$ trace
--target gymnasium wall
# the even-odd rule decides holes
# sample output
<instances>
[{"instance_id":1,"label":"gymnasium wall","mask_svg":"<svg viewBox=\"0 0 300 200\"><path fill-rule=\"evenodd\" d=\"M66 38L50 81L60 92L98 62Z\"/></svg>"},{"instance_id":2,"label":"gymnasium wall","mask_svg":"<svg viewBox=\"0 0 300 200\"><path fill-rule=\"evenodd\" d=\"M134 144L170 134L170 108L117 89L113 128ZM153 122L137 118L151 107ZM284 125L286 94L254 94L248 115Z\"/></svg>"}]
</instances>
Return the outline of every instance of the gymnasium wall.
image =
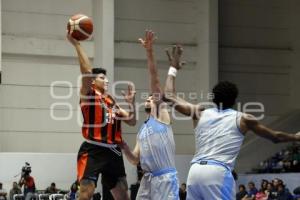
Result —
<instances>
[{"instance_id":1,"label":"gymnasium wall","mask_svg":"<svg viewBox=\"0 0 300 200\"><path fill-rule=\"evenodd\" d=\"M290 18L290 1L280 0L272 0L262 1L258 0L250 1L222 0L219 5L220 33L219 35L220 39L220 79L232 80L238 84L240 91L240 96L239 101L243 102L252 101L257 101L261 102L265 105L266 113L270 119L274 119L283 114L292 107L289 104L291 93L290 72L291 74L292 62L291 57L293 52L292 45Z\"/></svg>"},{"instance_id":2,"label":"gymnasium wall","mask_svg":"<svg viewBox=\"0 0 300 200\"><path fill-rule=\"evenodd\" d=\"M65 39L65 29L68 18L75 13L84 13L92 17L92 1L59 0L55 1L42 0L2 0L2 38L3 46L2 73L2 83L0 87L0 151L5 152L76 152L82 140L80 132L80 125L81 113L78 109L78 81L79 69L74 49ZM194 1L168 1L160 0L148 1L144 0L140 1L135 0L125 1L116 0L115 7L115 80L132 80L136 86L137 94L137 102L142 104L145 100L140 98L143 93L148 92L148 80L145 56L144 50L137 41L138 37L143 37L145 29L150 28L157 32L158 38L155 48L162 86L164 81L168 67L164 50L168 46L177 42L184 44L185 52L185 59L188 63L186 67L178 77L177 83L178 91L187 93L196 91L196 76L195 72L196 64L196 45L195 18L197 11ZM191 122L186 120L174 122L175 137L177 144L177 153L184 154L191 154L194 150L194 143ZM137 127L124 126L124 137L130 145L134 144L138 126L146 119L142 107L139 113L139 122ZM94 54L94 41L82 42L92 60ZM123 85L116 88L119 93ZM61 120L53 120L53 116L58 118Z\"/></svg>"},{"instance_id":3,"label":"gymnasium wall","mask_svg":"<svg viewBox=\"0 0 300 200\"><path fill-rule=\"evenodd\" d=\"M78 94L77 80L80 73L74 49L65 39L65 33L67 21L72 14L81 12L91 16L91 0L83 1L63 0L27 0L23 1L13 0L2 0L2 82L0 86L0 151L5 152L76 152L82 139L80 133L80 127L76 122L78 110L77 106L79 101ZM89 56L92 56L93 50L93 42L85 42L84 45L88 52ZM51 107L53 112L52 115L59 117L69 117L71 114L70 120L54 120L51 116ZM58 99L64 96L71 96L70 98ZM69 102L72 106L64 105ZM63 83L54 81L64 81Z\"/></svg>"},{"instance_id":4,"label":"gymnasium wall","mask_svg":"<svg viewBox=\"0 0 300 200\"><path fill-rule=\"evenodd\" d=\"M299 38L294 36L298 34L299 24L297 19L299 19L299 1L289 0L268 0L264 1L256 0L247 0L243 1L235 0L221 0L219 3L219 26L220 30L219 35L219 74L220 80L230 80L238 84L240 91L240 96L237 102L260 102L264 105L266 117L261 121L272 126L287 131L294 131L293 123L281 125L282 121L293 115L295 109L299 108L299 77L300 71L298 55L299 50L298 45ZM249 170L250 166L258 164L262 159L266 159L279 149L287 145L274 145L270 142L258 140L252 133L246 135L245 144L242 148L240 156L237 162L237 170L241 172Z\"/></svg>"}]
</instances>

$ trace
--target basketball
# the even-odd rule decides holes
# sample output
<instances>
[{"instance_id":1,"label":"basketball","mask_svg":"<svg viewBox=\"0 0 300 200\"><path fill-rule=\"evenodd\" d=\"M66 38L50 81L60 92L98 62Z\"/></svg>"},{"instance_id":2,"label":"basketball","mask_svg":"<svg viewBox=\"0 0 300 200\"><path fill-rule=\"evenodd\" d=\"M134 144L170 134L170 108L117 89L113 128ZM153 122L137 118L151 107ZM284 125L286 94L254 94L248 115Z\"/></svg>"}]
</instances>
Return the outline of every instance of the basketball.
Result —
<instances>
[{"instance_id":1,"label":"basketball","mask_svg":"<svg viewBox=\"0 0 300 200\"><path fill-rule=\"evenodd\" d=\"M92 19L85 15L81 14L78 14L74 15L70 18L68 23L67 26L68 33L70 33L73 38L80 41L88 39L91 37L93 30L93 24Z\"/></svg>"}]
</instances>

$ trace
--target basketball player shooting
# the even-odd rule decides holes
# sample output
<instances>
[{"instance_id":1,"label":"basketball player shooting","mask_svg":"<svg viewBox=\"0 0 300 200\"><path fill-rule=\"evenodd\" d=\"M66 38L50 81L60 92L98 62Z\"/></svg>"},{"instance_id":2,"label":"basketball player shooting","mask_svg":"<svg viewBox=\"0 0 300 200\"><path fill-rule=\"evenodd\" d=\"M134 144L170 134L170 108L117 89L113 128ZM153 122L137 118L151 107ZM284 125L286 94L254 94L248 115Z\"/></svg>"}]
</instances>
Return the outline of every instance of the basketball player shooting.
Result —
<instances>
[{"instance_id":1,"label":"basketball player shooting","mask_svg":"<svg viewBox=\"0 0 300 200\"><path fill-rule=\"evenodd\" d=\"M132 85L129 85L127 95L123 91L124 99L130 106L129 112L119 107L112 96L107 93L108 84L108 80L106 76L106 70L103 68L92 68L91 64L86 54L78 40L74 39L70 30L66 37L76 50L78 56L82 78L82 84L80 92L80 105L84 120L82 128L82 134L85 140L79 150L77 164L77 176L80 186L79 200L91 200L95 189L99 174L102 173L102 184L109 189L115 200L130 200L127 192L128 188L126 178L124 163L121 151L117 144L122 143L121 120L132 126L136 123L134 100L135 98L135 92Z\"/></svg>"},{"instance_id":2,"label":"basketball player shooting","mask_svg":"<svg viewBox=\"0 0 300 200\"><path fill-rule=\"evenodd\" d=\"M170 123L170 117L167 109L167 105L162 100L162 90L160 86L156 64L153 51L153 43L155 39L153 31L146 31L145 39L139 39L146 51L149 73L150 71L150 82L151 94L147 99L145 103L145 110L148 115L148 118L142 126L137 136L137 140L136 145L133 151L130 150L126 143L122 144L123 151L127 158L132 164L137 165L140 161L142 169L145 173L141 181L138 193L136 199L141 200L179 200L179 195L178 193L179 189L177 176L177 172L175 168L175 146L172 129Z\"/></svg>"},{"instance_id":3,"label":"basketball player shooting","mask_svg":"<svg viewBox=\"0 0 300 200\"><path fill-rule=\"evenodd\" d=\"M167 55L171 66L167 77L165 91L165 96L168 101L172 102L176 110L181 113L192 118L194 123L196 146L196 152L191 162L191 166L189 172L187 182L187 200L230 200L235 199L235 182L231 173L234 167L235 161L244 139L245 134L249 131L253 131L256 135L272 141L275 143L300 141L300 132L293 134L273 130L263 125L252 115L239 112L233 109L238 93L236 85L230 82L219 82L212 90L215 107L203 110L200 105L196 105L189 103L183 99L179 98L175 93L175 80L178 70L182 68L181 58L183 51L181 46L177 45L172 48L172 54L167 50Z\"/></svg>"}]
</instances>

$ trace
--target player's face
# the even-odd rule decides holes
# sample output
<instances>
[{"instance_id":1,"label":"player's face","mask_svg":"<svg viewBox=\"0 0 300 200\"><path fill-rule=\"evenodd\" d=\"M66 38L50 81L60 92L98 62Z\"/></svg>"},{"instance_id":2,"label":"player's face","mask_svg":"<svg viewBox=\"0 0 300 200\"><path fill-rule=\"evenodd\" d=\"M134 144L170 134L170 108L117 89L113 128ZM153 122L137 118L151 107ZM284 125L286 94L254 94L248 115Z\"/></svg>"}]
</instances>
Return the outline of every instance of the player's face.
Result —
<instances>
[{"instance_id":1,"label":"player's face","mask_svg":"<svg viewBox=\"0 0 300 200\"><path fill-rule=\"evenodd\" d=\"M274 179L273 182L273 184L275 187L279 185L279 180L278 179Z\"/></svg>"},{"instance_id":2,"label":"player's face","mask_svg":"<svg viewBox=\"0 0 300 200\"><path fill-rule=\"evenodd\" d=\"M151 96L149 96L146 101L145 104L145 111L148 113L152 112L151 111L151 109L154 105L153 97Z\"/></svg>"},{"instance_id":3,"label":"player's face","mask_svg":"<svg viewBox=\"0 0 300 200\"><path fill-rule=\"evenodd\" d=\"M272 184L270 183L268 183L267 188L268 191L271 191L272 189Z\"/></svg>"},{"instance_id":4,"label":"player's face","mask_svg":"<svg viewBox=\"0 0 300 200\"><path fill-rule=\"evenodd\" d=\"M103 92L106 92L108 89L108 83L109 83L107 78L106 75L105 75L101 73L102 74L98 74L95 79L94 83L97 89L98 89Z\"/></svg>"},{"instance_id":5,"label":"player's face","mask_svg":"<svg viewBox=\"0 0 300 200\"><path fill-rule=\"evenodd\" d=\"M186 185L182 184L181 187L181 189L185 191L186 189Z\"/></svg>"},{"instance_id":6,"label":"player's face","mask_svg":"<svg viewBox=\"0 0 300 200\"><path fill-rule=\"evenodd\" d=\"M254 187L254 185L252 184L248 184L249 189L253 189Z\"/></svg>"}]
</instances>

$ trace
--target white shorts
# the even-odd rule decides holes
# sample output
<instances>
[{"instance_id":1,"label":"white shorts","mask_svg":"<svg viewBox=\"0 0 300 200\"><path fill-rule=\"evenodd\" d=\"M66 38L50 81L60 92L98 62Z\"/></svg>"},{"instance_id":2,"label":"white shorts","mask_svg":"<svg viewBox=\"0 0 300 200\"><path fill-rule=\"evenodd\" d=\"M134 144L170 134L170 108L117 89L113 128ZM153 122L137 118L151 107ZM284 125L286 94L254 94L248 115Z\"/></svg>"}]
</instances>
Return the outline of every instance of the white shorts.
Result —
<instances>
[{"instance_id":1,"label":"white shorts","mask_svg":"<svg viewBox=\"0 0 300 200\"><path fill-rule=\"evenodd\" d=\"M222 164L216 161L200 161L197 163L193 163L189 171L187 182L187 200L235 200L235 181L233 177L230 169Z\"/></svg>"},{"instance_id":2,"label":"white shorts","mask_svg":"<svg viewBox=\"0 0 300 200\"><path fill-rule=\"evenodd\" d=\"M155 175L148 173L145 174L142 179L140 185L136 199L139 200L179 200L179 188L177 176L177 171L172 171L174 172L170 172L164 173L160 175Z\"/></svg>"}]
</instances>

